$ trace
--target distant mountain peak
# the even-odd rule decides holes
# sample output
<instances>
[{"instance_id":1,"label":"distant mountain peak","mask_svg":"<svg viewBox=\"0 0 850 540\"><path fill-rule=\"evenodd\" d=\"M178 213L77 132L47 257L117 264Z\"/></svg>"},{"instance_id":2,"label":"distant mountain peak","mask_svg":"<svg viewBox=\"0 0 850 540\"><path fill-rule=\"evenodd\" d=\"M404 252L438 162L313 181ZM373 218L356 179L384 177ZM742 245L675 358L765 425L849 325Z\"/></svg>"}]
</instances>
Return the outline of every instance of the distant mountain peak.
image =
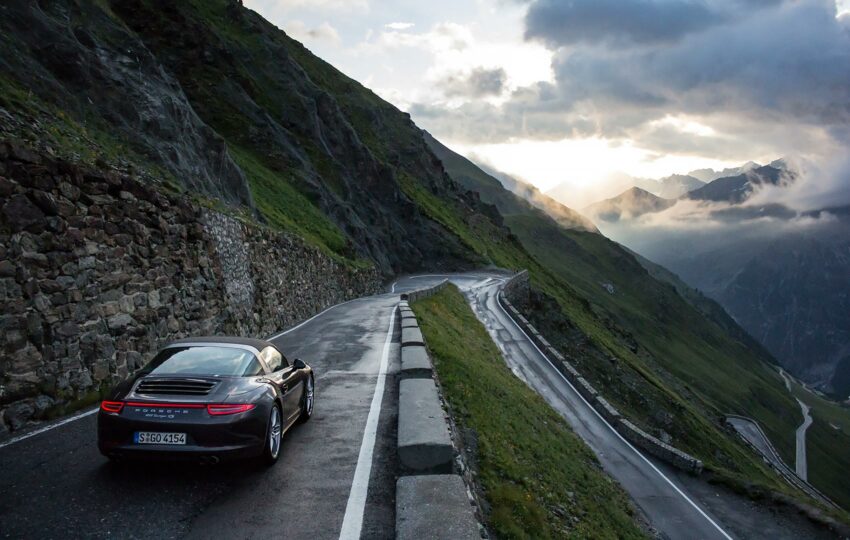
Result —
<instances>
[{"instance_id":1,"label":"distant mountain peak","mask_svg":"<svg viewBox=\"0 0 850 540\"><path fill-rule=\"evenodd\" d=\"M782 169L769 165L748 169L736 175L716 179L701 188L686 194L684 198L695 200L703 200L739 204L748 199L756 187L767 185L781 186L793 180L795 176L787 169Z\"/></svg>"},{"instance_id":2,"label":"distant mountain peak","mask_svg":"<svg viewBox=\"0 0 850 540\"><path fill-rule=\"evenodd\" d=\"M761 166L761 165L753 161L747 161L747 162L738 167L727 168L719 171L709 168L699 169L689 172L688 175L698 179L705 183L709 183L720 178L735 176L739 175L750 170L756 169Z\"/></svg>"},{"instance_id":3,"label":"distant mountain peak","mask_svg":"<svg viewBox=\"0 0 850 540\"><path fill-rule=\"evenodd\" d=\"M673 205L677 201L660 197L640 187L636 186L626 190L615 197L595 203L584 208L583 213L595 220L610 222L615 222L637 218L645 214L663 211Z\"/></svg>"}]
</instances>

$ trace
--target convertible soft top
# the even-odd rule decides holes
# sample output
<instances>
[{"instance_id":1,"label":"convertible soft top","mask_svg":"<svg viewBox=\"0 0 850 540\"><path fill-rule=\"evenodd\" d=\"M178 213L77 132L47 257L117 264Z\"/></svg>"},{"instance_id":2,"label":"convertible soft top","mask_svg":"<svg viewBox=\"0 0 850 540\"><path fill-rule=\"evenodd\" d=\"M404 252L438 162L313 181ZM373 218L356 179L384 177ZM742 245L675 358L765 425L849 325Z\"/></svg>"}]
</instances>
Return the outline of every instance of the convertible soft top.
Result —
<instances>
[{"instance_id":1,"label":"convertible soft top","mask_svg":"<svg viewBox=\"0 0 850 540\"><path fill-rule=\"evenodd\" d=\"M253 338L221 336L198 336L186 338L176 340L168 343L168 346L173 345L189 344L194 343L213 343L230 344L250 346L260 351L269 346L275 347L271 342L264 340Z\"/></svg>"}]
</instances>

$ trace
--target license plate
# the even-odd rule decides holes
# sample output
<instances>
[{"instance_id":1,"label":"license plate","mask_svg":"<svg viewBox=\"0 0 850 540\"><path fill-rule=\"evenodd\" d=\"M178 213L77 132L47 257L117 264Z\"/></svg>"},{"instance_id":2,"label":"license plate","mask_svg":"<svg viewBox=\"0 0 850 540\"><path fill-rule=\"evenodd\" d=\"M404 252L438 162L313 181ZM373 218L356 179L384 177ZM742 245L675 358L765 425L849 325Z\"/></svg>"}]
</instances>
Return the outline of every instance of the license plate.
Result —
<instances>
[{"instance_id":1,"label":"license plate","mask_svg":"<svg viewBox=\"0 0 850 540\"><path fill-rule=\"evenodd\" d=\"M137 444L150 444L173 445L186 445L186 433L147 432L136 432L134 435L134 442Z\"/></svg>"}]
</instances>

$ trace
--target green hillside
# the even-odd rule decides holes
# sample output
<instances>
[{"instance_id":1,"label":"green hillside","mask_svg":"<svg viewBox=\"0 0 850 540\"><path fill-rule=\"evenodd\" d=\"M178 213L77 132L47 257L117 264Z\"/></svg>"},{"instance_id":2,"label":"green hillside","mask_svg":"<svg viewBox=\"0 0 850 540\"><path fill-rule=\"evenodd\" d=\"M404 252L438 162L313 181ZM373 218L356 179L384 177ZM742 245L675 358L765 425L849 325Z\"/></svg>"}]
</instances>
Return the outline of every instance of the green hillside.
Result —
<instances>
[{"instance_id":1,"label":"green hillside","mask_svg":"<svg viewBox=\"0 0 850 540\"><path fill-rule=\"evenodd\" d=\"M789 489L723 426L723 416L728 413L744 414L758 419L787 463L794 463L794 432L802 419L798 407L772 366L774 359L739 327L712 301L699 302L696 291L676 288L668 282L653 277L630 252L599 234L559 227L550 217L518 200L510 191L494 189L495 179L483 174L470 174L469 162L445 148L436 149L451 176L467 188L478 192L505 213L505 223L534 260L528 267L538 294L524 311L547 338L559 347L607 398L655 434L700 457L716 475L739 489L750 490L755 484L785 491ZM850 477L837 472L850 468L850 455L833 452L835 447L850 447L850 440L836 441L846 434L833 430L829 439L819 436L810 438L811 455L831 454L830 458L809 464L814 484L846 506L850 506Z\"/></svg>"}]
</instances>

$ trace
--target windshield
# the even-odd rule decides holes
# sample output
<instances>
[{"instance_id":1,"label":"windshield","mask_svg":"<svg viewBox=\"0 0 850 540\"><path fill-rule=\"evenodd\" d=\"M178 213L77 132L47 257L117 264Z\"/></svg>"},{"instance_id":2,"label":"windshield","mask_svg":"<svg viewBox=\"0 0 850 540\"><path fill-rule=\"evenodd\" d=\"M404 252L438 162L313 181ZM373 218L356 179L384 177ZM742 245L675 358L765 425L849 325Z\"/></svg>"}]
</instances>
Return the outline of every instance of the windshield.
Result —
<instances>
[{"instance_id":1,"label":"windshield","mask_svg":"<svg viewBox=\"0 0 850 540\"><path fill-rule=\"evenodd\" d=\"M142 374L198 375L239 376L249 376L259 374L261 370L260 364L253 353L244 349L229 347L203 346L191 346L189 347L170 347L163 350L142 370Z\"/></svg>"}]
</instances>

